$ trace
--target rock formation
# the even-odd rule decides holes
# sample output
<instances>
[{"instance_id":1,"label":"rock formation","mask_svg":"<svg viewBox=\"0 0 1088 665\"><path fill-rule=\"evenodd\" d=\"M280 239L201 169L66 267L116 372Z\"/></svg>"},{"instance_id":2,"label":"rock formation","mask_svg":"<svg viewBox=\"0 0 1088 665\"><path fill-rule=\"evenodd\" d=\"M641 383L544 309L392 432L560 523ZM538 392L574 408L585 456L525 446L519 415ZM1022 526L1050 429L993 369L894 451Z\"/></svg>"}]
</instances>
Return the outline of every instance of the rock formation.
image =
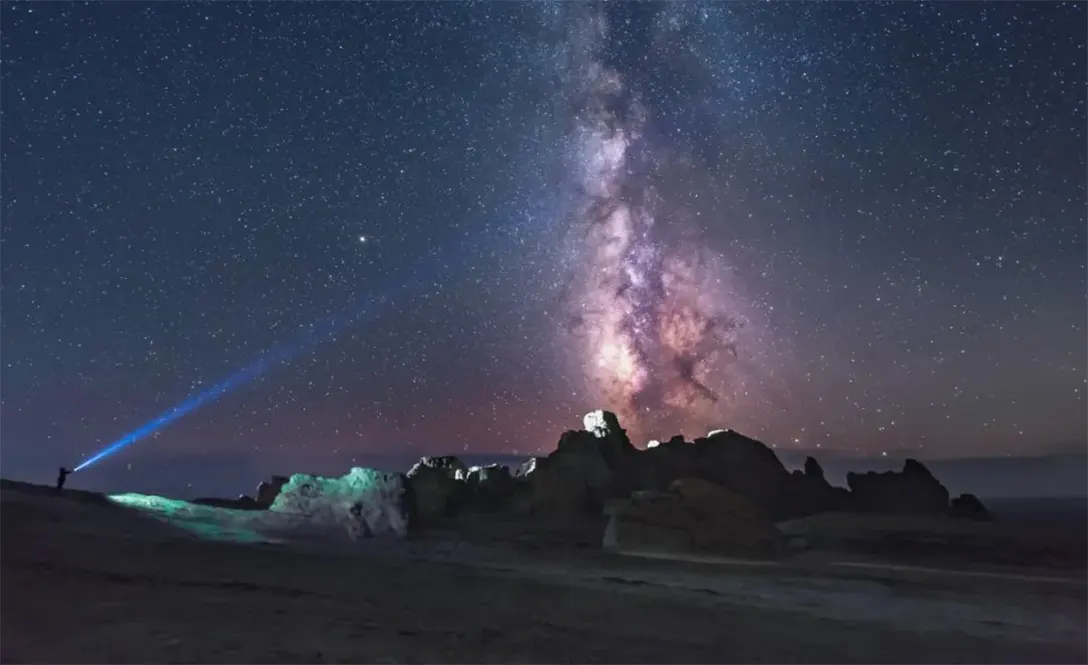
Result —
<instances>
[{"instance_id":1,"label":"rock formation","mask_svg":"<svg viewBox=\"0 0 1088 665\"><path fill-rule=\"evenodd\" d=\"M988 521L993 519L989 511L974 494L966 493L955 498L951 501L950 510L950 515L959 518L983 521Z\"/></svg>"},{"instance_id":2,"label":"rock formation","mask_svg":"<svg viewBox=\"0 0 1088 665\"><path fill-rule=\"evenodd\" d=\"M856 511L907 514L940 515L950 511L949 492L931 473L924 465L913 459L907 459L901 472L890 471L881 473L869 472L864 474L852 473L847 474L847 483L850 489L852 506Z\"/></svg>"},{"instance_id":3,"label":"rock formation","mask_svg":"<svg viewBox=\"0 0 1088 665\"><path fill-rule=\"evenodd\" d=\"M424 457L404 476L360 468L335 482L358 488L333 502L341 513L362 505L358 522L374 532L382 515L393 515L385 520L426 527L463 512L504 513L562 521L580 516L610 517L609 542L618 547L646 545L660 537L659 546L720 551L773 551L770 524L828 513L884 513L989 519L988 511L974 495L963 495L950 503L948 490L919 462L910 458L899 472L848 474L848 489L829 485L817 460L807 457L803 470L789 472L769 446L731 430L716 430L689 443L680 435L640 450L632 445L614 413L594 410L583 418L583 429L563 432L553 453L529 459L514 473L502 465L469 468L456 457ZM315 496L329 494L328 480L296 475L289 480L279 475L259 485L256 506L271 505L273 510L314 511ZM362 485L384 488L369 495ZM348 519L338 513L331 521ZM403 526L385 527L403 532ZM391 506L402 505L401 514Z\"/></svg>"},{"instance_id":4,"label":"rock formation","mask_svg":"<svg viewBox=\"0 0 1088 665\"><path fill-rule=\"evenodd\" d=\"M455 456L423 457L407 473L414 500L412 516L413 521L422 524L432 523L444 517L450 516L456 512L459 503L465 495L466 487L464 482L467 478L468 468Z\"/></svg>"},{"instance_id":5,"label":"rock formation","mask_svg":"<svg viewBox=\"0 0 1088 665\"><path fill-rule=\"evenodd\" d=\"M844 488L832 486L826 479L822 468L814 458L808 456L804 463L804 470L795 470L792 474L777 502L775 513L784 519L793 519L826 512L850 510L850 493Z\"/></svg>"},{"instance_id":6,"label":"rock formation","mask_svg":"<svg viewBox=\"0 0 1088 665\"><path fill-rule=\"evenodd\" d=\"M778 505L791 476L772 450L761 442L744 436L731 430L713 432L706 438L696 440L693 444L698 451L696 455L698 468L696 476L731 490L747 499L762 511L776 519L783 519L785 510Z\"/></svg>"},{"instance_id":7,"label":"rock formation","mask_svg":"<svg viewBox=\"0 0 1088 665\"><path fill-rule=\"evenodd\" d=\"M340 479L302 474L294 474L282 488L269 510L279 513L304 525L322 527L345 527L352 538L371 536L391 532L403 537L407 533L409 518L406 496L407 478L402 474L356 467Z\"/></svg>"},{"instance_id":8,"label":"rock formation","mask_svg":"<svg viewBox=\"0 0 1088 665\"><path fill-rule=\"evenodd\" d=\"M489 512L501 510L517 489L517 484L508 467L497 464L480 467L470 467L465 480L467 487L466 500L473 506L481 510Z\"/></svg>"},{"instance_id":9,"label":"rock formation","mask_svg":"<svg viewBox=\"0 0 1088 665\"><path fill-rule=\"evenodd\" d=\"M258 484L257 491L256 502L265 507L270 507L279 494L282 487L288 482L289 478L285 476L279 476L273 475L269 481L263 481Z\"/></svg>"},{"instance_id":10,"label":"rock formation","mask_svg":"<svg viewBox=\"0 0 1088 665\"><path fill-rule=\"evenodd\" d=\"M535 516L599 515L609 500L629 498L634 491L668 492L677 479L701 479L738 495L775 522L828 512L864 512L941 515L985 518L985 508L973 497L963 497L952 507L947 489L918 461L908 459L901 472L849 474L849 490L829 484L818 462L811 457L805 460L804 469L790 473L767 445L731 430L717 430L690 443L677 435L665 442L653 442L644 450L635 449L613 413L597 410L584 416L584 429L564 432L552 454L527 460L512 477L503 466L471 470L455 458L423 458L408 474L416 491L420 522L432 522L462 510L508 511Z\"/></svg>"},{"instance_id":11,"label":"rock formation","mask_svg":"<svg viewBox=\"0 0 1088 665\"><path fill-rule=\"evenodd\" d=\"M604 534L604 549L682 552L703 552L728 555L763 556L773 555L780 550L782 538L767 515L741 495L704 480L687 478L674 481L666 492L652 490L634 492L629 499L610 502L606 510L610 518Z\"/></svg>"},{"instance_id":12,"label":"rock formation","mask_svg":"<svg viewBox=\"0 0 1088 665\"><path fill-rule=\"evenodd\" d=\"M561 437L557 449L545 458L536 458L527 468L523 468L520 478L527 486L529 512L559 514L585 512L600 512L606 499L612 496L623 496L623 491L612 489L618 471L607 463L605 449L608 443L605 439L599 439L588 431L566 431Z\"/></svg>"}]
</instances>

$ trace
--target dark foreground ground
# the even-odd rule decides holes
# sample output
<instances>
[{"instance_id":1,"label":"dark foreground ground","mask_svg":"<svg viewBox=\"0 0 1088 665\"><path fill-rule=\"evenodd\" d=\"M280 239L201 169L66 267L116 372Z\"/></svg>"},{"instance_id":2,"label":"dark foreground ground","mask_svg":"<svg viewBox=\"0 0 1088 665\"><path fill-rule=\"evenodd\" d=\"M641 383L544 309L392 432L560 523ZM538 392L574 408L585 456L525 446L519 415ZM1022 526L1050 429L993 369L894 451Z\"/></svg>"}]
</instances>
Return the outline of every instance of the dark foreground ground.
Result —
<instances>
[{"instance_id":1,"label":"dark foreground ground","mask_svg":"<svg viewBox=\"0 0 1088 665\"><path fill-rule=\"evenodd\" d=\"M535 551L454 540L441 532L409 543L380 540L351 544L342 534L279 545L214 542L93 495L56 497L6 484L0 502L0 659L4 662L216 663L599 662L604 663L843 662L1041 662L1085 663L1085 579L1038 576L947 574L900 568L836 567L817 561L779 565L655 560L538 547ZM209 508L197 520L227 519Z\"/></svg>"}]
</instances>

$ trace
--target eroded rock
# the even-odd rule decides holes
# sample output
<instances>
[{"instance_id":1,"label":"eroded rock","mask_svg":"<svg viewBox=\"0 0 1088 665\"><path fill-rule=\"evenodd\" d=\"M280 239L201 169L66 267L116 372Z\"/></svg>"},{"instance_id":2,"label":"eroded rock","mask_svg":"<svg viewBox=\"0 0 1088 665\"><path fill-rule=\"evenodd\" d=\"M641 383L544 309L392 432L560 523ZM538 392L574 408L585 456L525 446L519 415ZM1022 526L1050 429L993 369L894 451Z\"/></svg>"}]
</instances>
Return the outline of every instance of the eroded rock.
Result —
<instances>
[{"instance_id":1,"label":"eroded rock","mask_svg":"<svg viewBox=\"0 0 1088 665\"><path fill-rule=\"evenodd\" d=\"M410 524L427 526L464 510L557 518L543 521L559 524L570 516L601 520L603 507L630 504L618 514L646 514L648 519L616 519L609 538L673 543L698 542L691 529L713 530L719 524L699 512L712 501L682 488L701 486L721 505L729 507L720 518L732 524L758 525L832 512L903 513L987 518L988 513L975 496L965 495L949 506L947 490L916 460L907 460L901 472L849 474L850 490L830 485L816 459L806 458L803 470L788 472L772 448L729 429L716 430L689 443L680 434L641 451L633 446L614 413L598 410L584 415L584 429L563 432L553 453L527 460L513 473L502 465L468 468L458 457L424 457L408 472L403 494ZM274 499L287 478L275 477L259 489L258 504ZM760 527L754 526L734 539L738 542L760 542ZM688 523L676 516L687 515Z\"/></svg>"},{"instance_id":2,"label":"eroded rock","mask_svg":"<svg viewBox=\"0 0 1088 665\"><path fill-rule=\"evenodd\" d=\"M771 449L763 443L730 430L717 431L703 439L697 439L693 444L696 448L696 476L728 489L746 498L758 508L769 515L777 516L779 498L789 480L789 473Z\"/></svg>"},{"instance_id":3,"label":"eroded rock","mask_svg":"<svg viewBox=\"0 0 1088 665\"><path fill-rule=\"evenodd\" d=\"M598 410L587 413L583 418L584 430L592 435L598 440L598 447L607 464L611 467L621 466L630 462L630 458L639 451L631 443L625 431L620 425L618 418L614 413L602 410Z\"/></svg>"},{"instance_id":4,"label":"eroded rock","mask_svg":"<svg viewBox=\"0 0 1088 665\"><path fill-rule=\"evenodd\" d=\"M442 456L440 457L423 457L407 473L413 499L413 521L425 525L456 514L460 503L465 496L467 488L464 481L468 478L468 467L455 456Z\"/></svg>"},{"instance_id":5,"label":"eroded rock","mask_svg":"<svg viewBox=\"0 0 1088 665\"><path fill-rule=\"evenodd\" d=\"M846 489L832 486L827 482L822 468L814 458L806 457L803 471L794 471L790 476L778 499L774 513L776 520L788 520L831 511L844 511L850 509L851 497Z\"/></svg>"},{"instance_id":6,"label":"eroded rock","mask_svg":"<svg viewBox=\"0 0 1088 665\"><path fill-rule=\"evenodd\" d=\"M527 509L532 514L564 514L599 511L608 495L612 480L612 472L600 454L593 437L586 432L569 431L560 441L560 449L545 458L535 458L525 465L519 478L526 485Z\"/></svg>"},{"instance_id":7,"label":"eroded rock","mask_svg":"<svg viewBox=\"0 0 1088 665\"><path fill-rule=\"evenodd\" d=\"M951 500L949 513L952 517L982 521L989 521L993 519L991 514L978 497L970 493L965 493Z\"/></svg>"},{"instance_id":8,"label":"eroded rock","mask_svg":"<svg viewBox=\"0 0 1088 665\"><path fill-rule=\"evenodd\" d=\"M649 447L640 453L637 462L637 477L636 484L638 489L652 489L665 491L676 478L691 477L698 475L699 451L697 447L685 441L682 436L677 435L664 442L659 442L657 446Z\"/></svg>"},{"instance_id":9,"label":"eroded rock","mask_svg":"<svg viewBox=\"0 0 1088 665\"><path fill-rule=\"evenodd\" d=\"M288 482L289 478L286 476L273 475L268 481L263 481L258 485L257 490L256 502L266 508L271 506L283 486Z\"/></svg>"},{"instance_id":10,"label":"eroded rock","mask_svg":"<svg viewBox=\"0 0 1088 665\"><path fill-rule=\"evenodd\" d=\"M900 514L943 515L949 512L949 491L931 473L923 464L913 459L906 459L902 471L856 473L847 473L847 483L850 489L852 509L862 512L874 512Z\"/></svg>"},{"instance_id":11,"label":"eroded rock","mask_svg":"<svg viewBox=\"0 0 1088 665\"><path fill-rule=\"evenodd\" d=\"M379 535L392 532L402 537L407 534L409 523L408 507L405 496L407 480L404 474L387 472L374 469L355 467L343 476L337 478L299 474L294 474L282 488L269 510L294 519L298 524L322 527L344 527L353 538Z\"/></svg>"},{"instance_id":12,"label":"eroded rock","mask_svg":"<svg viewBox=\"0 0 1088 665\"><path fill-rule=\"evenodd\" d=\"M685 478L674 481L667 491L642 491L633 493L629 500L611 501L605 509L610 518L604 534L603 545L606 549L677 552L702 552L726 555L767 556L777 553L782 544L780 535L767 515L743 496L702 479Z\"/></svg>"},{"instance_id":13,"label":"eroded rock","mask_svg":"<svg viewBox=\"0 0 1088 665\"><path fill-rule=\"evenodd\" d=\"M468 471L465 481L467 488L469 504L474 508L490 511L499 510L511 497L516 490L516 482L508 467L497 464L482 467L471 467Z\"/></svg>"},{"instance_id":14,"label":"eroded rock","mask_svg":"<svg viewBox=\"0 0 1088 665\"><path fill-rule=\"evenodd\" d=\"M556 450L544 458L535 458L522 467L517 477L527 485L528 511L533 514L599 513L608 498L625 497L641 486L639 460L641 452L632 445L614 413L599 410L588 413L583 420L586 430L569 430L560 437Z\"/></svg>"}]
</instances>

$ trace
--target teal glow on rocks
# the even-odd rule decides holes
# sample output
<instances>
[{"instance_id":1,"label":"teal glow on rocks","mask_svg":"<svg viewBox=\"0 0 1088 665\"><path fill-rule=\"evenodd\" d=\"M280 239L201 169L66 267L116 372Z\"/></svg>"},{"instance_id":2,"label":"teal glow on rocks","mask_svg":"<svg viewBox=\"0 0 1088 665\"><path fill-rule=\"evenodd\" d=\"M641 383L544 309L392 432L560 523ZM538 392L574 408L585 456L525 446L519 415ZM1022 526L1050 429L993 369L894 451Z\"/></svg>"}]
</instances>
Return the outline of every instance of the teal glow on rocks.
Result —
<instances>
[{"instance_id":1,"label":"teal glow on rocks","mask_svg":"<svg viewBox=\"0 0 1088 665\"><path fill-rule=\"evenodd\" d=\"M181 500L135 493L109 495L110 500L120 505L140 511L149 516L196 535L202 539L229 542L246 543L277 542L261 534L257 527L261 526L261 513L235 510L194 504Z\"/></svg>"}]
</instances>

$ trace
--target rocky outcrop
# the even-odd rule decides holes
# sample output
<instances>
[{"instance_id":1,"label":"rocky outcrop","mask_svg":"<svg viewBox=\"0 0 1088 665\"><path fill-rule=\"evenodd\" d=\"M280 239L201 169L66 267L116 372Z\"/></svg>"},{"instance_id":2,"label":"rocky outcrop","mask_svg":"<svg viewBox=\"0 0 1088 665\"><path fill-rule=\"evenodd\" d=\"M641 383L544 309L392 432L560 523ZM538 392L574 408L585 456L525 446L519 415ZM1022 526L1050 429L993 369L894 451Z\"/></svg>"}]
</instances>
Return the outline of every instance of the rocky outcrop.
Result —
<instances>
[{"instance_id":1,"label":"rocky outcrop","mask_svg":"<svg viewBox=\"0 0 1088 665\"><path fill-rule=\"evenodd\" d=\"M583 418L584 431L593 435L598 441L598 445L602 455L610 467L622 466L629 463L634 455L638 451L631 443L624 430L620 425L617 417L613 412L597 410L586 414Z\"/></svg>"},{"instance_id":2,"label":"rocky outcrop","mask_svg":"<svg viewBox=\"0 0 1088 665\"><path fill-rule=\"evenodd\" d=\"M700 552L728 555L767 556L777 553L781 546L781 536L767 515L743 496L702 479L686 478L674 481L667 491L641 491L633 493L629 499L610 502L606 510L610 518L604 534L603 545L605 549L629 551Z\"/></svg>"},{"instance_id":3,"label":"rocky outcrop","mask_svg":"<svg viewBox=\"0 0 1088 665\"><path fill-rule=\"evenodd\" d=\"M688 444L680 435L641 451L631 444L615 415L605 411L594 411L584 418L585 429L564 432L555 452L544 458L537 458L518 475L529 486L529 511L535 514L597 512L609 498L624 498L639 490L665 490L678 478L699 478L728 489L745 498L767 514L777 518L790 513L791 505L783 502L791 477L772 450L760 442L730 430L719 430ZM824 482L825 487L816 487L810 494L823 490L830 498L821 498L829 504L839 496ZM799 497L804 506L810 505L803 497Z\"/></svg>"},{"instance_id":4,"label":"rocky outcrop","mask_svg":"<svg viewBox=\"0 0 1088 665\"><path fill-rule=\"evenodd\" d=\"M744 497L766 514L779 518L779 497L783 494L790 479L790 475L772 450L764 444L731 430L712 432L708 437L695 440L697 472L696 476L726 488Z\"/></svg>"},{"instance_id":5,"label":"rocky outcrop","mask_svg":"<svg viewBox=\"0 0 1088 665\"><path fill-rule=\"evenodd\" d=\"M413 503L411 516L414 523L423 524L432 523L444 517L452 516L465 496L467 488L465 484L468 474L468 468L458 458L451 456L423 457L406 473L410 484Z\"/></svg>"},{"instance_id":6,"label":"rocky outcrop","mask_svg":"<svg viewBox=\"0 0 1088 665\"><path fill-rule=\"evenodd\" d=\"M950 511L949 492L931 473L923 464L913 459L907 459L901 472L890 471L881 473L869 472L863 474L849 473L847 479L851 497L851 506L855 511L903 514L936 515L946 514Z\"/></svg>"},{"instance_id":7,"label":"rocky outcrop","mask_svg":"<svg viewBox=\"0 0 1088 665\"><path fill-rule=\"evenodd\" d=\"M849 500L848 492L828 484L814 459L807 473L791 475L767 445L731 430L719 430L689 443L678 435L640 451L632 446L612 413L594 412L586 416L587 430L564 432L557 450L522 475L534 486L534 512L593 511L608 498L622 498L637 490L665 490L677 478L701 478L743 496L774 519L787 519L825 510L845 509Z\"/></svg>"},{"instance_id":8,"label":"rocky outcrop","mask_svg":"<svg viewBox=\"0 0 1088 665\"><path fill-rule=\"evenodd\" d=\"M632 483L636 488L664 490L677 478L701 478L745 497L763 511L773 515L779 510L779 500L791 476L771 449L760 442L730 430L717 430L688 444L681 436L674 436L668 442L660 443L640 452L635 463Z\"/></svg>"},{"instance_id":9,"label":"rocky outcrop","mask_svg":"<svg viewBox=\"0 0 1088 665\"><path fill-rule=\"evenodd\" d=\"M849 510L851 497L846 489L832 486L826 479L822 468L814 458L808 456L804 463L804 470L795 470L791 475L776 503L774 514L779 519L793 519L831 511Z\"/></svg>"},{"instance_id":10,"label":"rocky outcrop","mask_svg":"<svg viewBox=\"0 0 1088 665\"><path fill-rule=\"evenodd\" d=\"M527 497L525 507L530 514L567 514L583 512L599 512L611 486L613 474L596 446L596 440L588 433L571 431L564 434L560 441L560 448L545 458L536 458L523 467L518 479L524 484Z\"/></svg>"},{"instance_id":11,"label":"rocky outcrop","mask_svg":"<svg viewBox=\"0 0 1088 665\"><path fill-rule=\"evenodd\" d=\"M281 489L289 480L289 477L274 475L267 481L263 481L258 485L257 490L256 503L266 508L272 505L279 493Z\"/></svg>"},{"instance_id":12,"label":"rocky outcrop","mask_svg":"<svg viewBox=\"0 0 1088 665\"><path fill-rule=\"evenodd\" d=\"M771 447L731 430L716 430L689 443L679 434L664 442L653 441L645 450L635 449L614 413L598 410L585 415L582 429L563 432L555 450L545 457L530 458L512 475L509 468L498 465L468 468L458 457L423 457L408 473L403 497L411 524L427 526L464 511L508 514L550 518L553 523L579 515L600 517L606 504L614 500L627 501L634 492L650 492L642 497L656 497L654 505L664 502L670 510L675 509L676 481L699 479L744 500L758 513L776 523L829 512L935 515L988 519L988 511L974 495L963 495L950 504L948 491L918 460L907 460L901 472L848 474L849 490L829 484L817 460L807 457L803 470L788 472ZM259 486L256 505L272 505L288 478L277 476Z\"/></svg>"},{"instance_id":13,"label":"rocky outcrop","mask_svg":"<svg viewBox=\"0 0 1088 665\"><path fill-rule=\"evenodd\" d=\"M966 493L955 498L951 501L950 510L950 514L952 517L982 521L991 521L993 518L990 512L974 494Z\"/></svg>"},{"instance_id":14,"label":"rocky outcrop","mask_svg":"<svg viewBox=\"0 0 1088 665\"><path fill-rule=\"evenodd\" d=\"M677 435L665 442L655 442L639 455L639 486L644 489L666 490L673 481L679 478L696 476L699 472L699 461L698 448L684 440L683 436Z\"/></svg>"},{"instance_id":15,"label":"rocky outcrop","mask_svg":"<svg viewBox=\"0 0 1088 665\"><path fill-rule=\"evenodd\" d=\"M391 532L403 537L407 534L410 518L405 499L407 480L403 474L357 467L342 477L333 478L303 474L294 474L282 488L269 510L282 515L299 526L326 527L344 527L352 538L367 537Z\"/></svg>"},{"instance_id":16,"label":"rocky outcrop","mask_svg":"<svg viewBox=\"0 0 1088 665\"><path fill-rule=\"evenodd\" d=\"M519 470L518 479L525 487L524 509L531 514L567 514L583 512L599 513L607 499L626 496L639 487L637 467L639 452L630 442L614 414L606 411L595 411L586 415L582 422L586 429L566 431L561 437L556 450L546 457L530 460Z\"/></svg>"},{"instance_id":17,"label":"rocky outcrop","mask_svg":"<svg viewBox=\"0 0 1088 665\"><path fill-rule=\"evenodd\" d=\"M635 491L666 491L677 478L699 478L741 496L775 522L835 511L949 515L948 492L919 461L908 460L902 472L850 474L850 490L829 484L819 463L811 457L805 460L804 470L789 473L770 446L731 430L717 430L690 443L677 435L665 442L654 442L644 450L635 449L614 414L606 411L593 411L583 418L584 429L564 432L552 454L528 460L509 481L504 472L494 471L496 484L485 490L482 480L470 479L471 472L462 470L462 477L448 469L464 469L455 458L427 458L446 462L420 462L409 474L419 495L421 521L436 520L464 508L558 517L581 514L599 514L609 499L626 499ZM966 503L957 513L969 510ZM983 514L971 508L971 514Z\"/></svg>"},{"instance_id":18,"label":"rocky outcrop","mask_svg":"<svg viewBox=\"0 0 1088 665\"><path fill-rule=\"evenodd\" d=\"M474 508L489 512L501 510L517 489L517 484L508 467L497 464L480 467L470 467L465 478L466 490L466 498L468 505Z\"/></svg>"}]
</instances>

